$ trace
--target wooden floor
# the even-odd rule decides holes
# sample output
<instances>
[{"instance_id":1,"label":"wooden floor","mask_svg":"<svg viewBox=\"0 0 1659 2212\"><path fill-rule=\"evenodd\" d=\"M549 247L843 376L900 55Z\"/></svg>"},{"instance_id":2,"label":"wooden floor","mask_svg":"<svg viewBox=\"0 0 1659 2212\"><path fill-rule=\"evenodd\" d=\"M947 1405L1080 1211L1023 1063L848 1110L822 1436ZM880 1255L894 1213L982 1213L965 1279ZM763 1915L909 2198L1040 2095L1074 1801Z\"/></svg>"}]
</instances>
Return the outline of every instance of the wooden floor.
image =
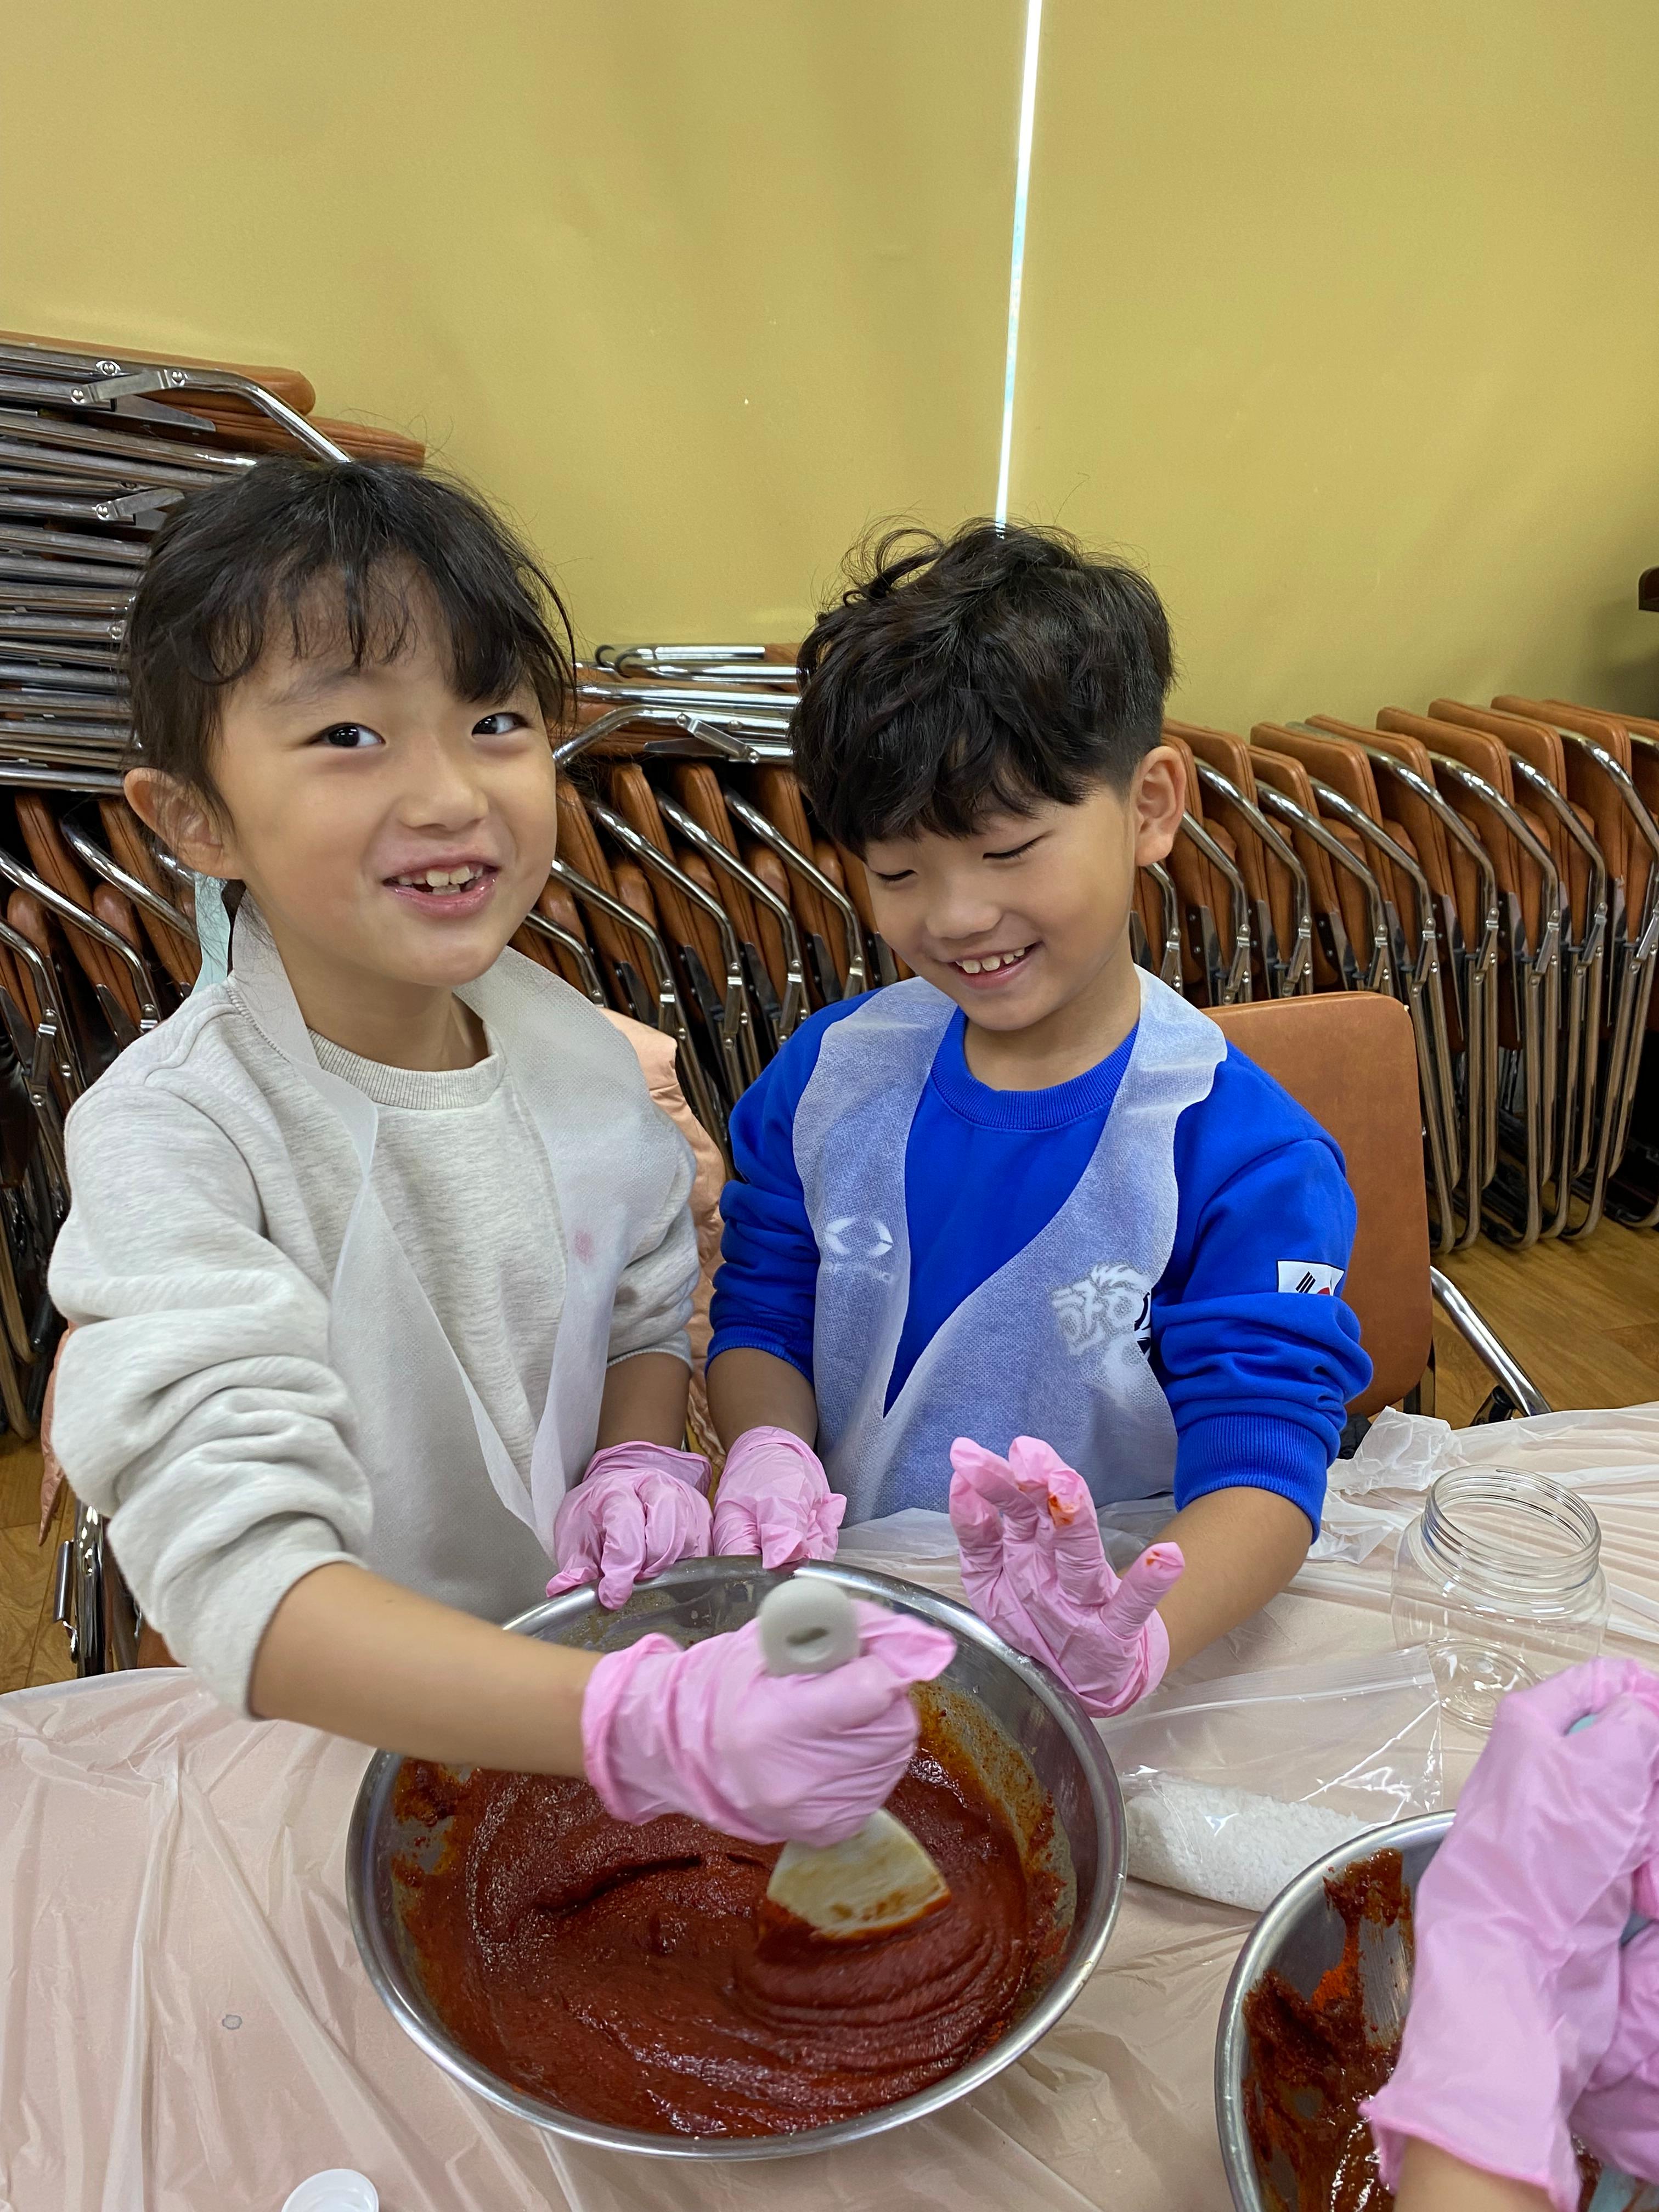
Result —
<instances>
[{"instance_id":1,"label":"wooden floor","mask_svg":"<svg viewBox=\"0 0 1659 2212\"><path fill-rule=\"evenodd\" d=\"M1518 1255L1482 1239L1467 1254L1441 1264L1524 1366L1553 1409L1627 1405L1659 1400L1659 1232L1632 1232L1605 1220L1584 1244L1540 1243ZM1490 1379L1443 1319L1437 1322L1437 1413L1456 1426L1465 1425L1490 1388Z\"/></svg>"},{"instance_id":2,"label":"wooden floor","mask_svg":"<svg viewBox=\"0 0 1659 2212\"><path fill-rule=\"evenodd\" d=\"M1517 1255L1484 1241L1446 1267L1557 1408L1623 1405L1659 1400L1659 1233L1637 1234L1605 1223L1585 1245L1541 1244ZM67 1523L62 1504L45 1546L37 1543L40 1464L38 1449L0 1437L0 1692L72 1675L64 1633L51 1619L52 1561ZM1466 1424L1490 1387L1490 1380L1443 1321L1437 1325L1437 1413L1456 1425Z\"/></svg>"},{"instance_id":3,"label":"wooden floor","mask_svg":"<svg viewBox=\"0 0 1659 2212\"><path fill-rule=\"evenodd\" d=\"M51 1619L52 1570L59 1540L68 1533L67 1499L61 1498L45 1545L38 1543L40 1466L38 1447L18 1444L9 1436L0 1438L0 1692L70 1679L74 1674L64 1632Z\"/></svg>"}]
</instances>

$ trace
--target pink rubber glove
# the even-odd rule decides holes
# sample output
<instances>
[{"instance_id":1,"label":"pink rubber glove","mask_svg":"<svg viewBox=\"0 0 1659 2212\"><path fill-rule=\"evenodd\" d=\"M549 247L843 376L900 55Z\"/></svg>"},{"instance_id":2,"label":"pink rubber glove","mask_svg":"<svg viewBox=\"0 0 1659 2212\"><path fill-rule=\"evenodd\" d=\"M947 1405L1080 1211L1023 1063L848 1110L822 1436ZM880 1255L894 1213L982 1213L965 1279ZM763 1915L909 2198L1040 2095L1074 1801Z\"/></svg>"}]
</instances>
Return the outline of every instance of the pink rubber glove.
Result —
<instances>
[{"instance_id":1,"label":"pink rubber glove","mask_svg":"<svg viewBox=\"0 0 1659 2212\"><path fill-rule=\"evenodd\" d=\"M601 1660L590 1680L581 1711L586 1778L613 1816L637 1824L671 1812L689 1813L720 1832L761 1843L795 1840L817 1847L847 1839L884 1802L908 1764L920 1729L909 1686L943 1672L956 1650L948 1632L858 1601L861 1656L826 1673L774 1677L765 1672L757 1623L682 1650L658 1634Z\"/></svg>"},{"instance_id":2,"label":"pink rubber glove","mask_svg":"<svg viewBox=\"0 0 1659 2212\"><path fill-rule=\"evenodd\" d=\"M1659 1847L1659 1680L1632 1662L1595 1661L1503 1700L1488 1742L1462 1793L1452 1827L1423 1876L1415 1908L1417 1959L1400 2061L1391 2079L1366 2106L1385 2185L1395 2187L1406 2137L1419 2137L1474 2167L1546 2191L1558 2212L1577 2212L1580 2187L1568 2118L1594 2082L1620 2026L1620 1938L1638 1894L1637 1875ZM1600 1716L1590 1729L1566 1733L1587 1712Z\"/></svg>"},{"instance_id":3,"label":"pink rubber glove","mask_svg":"<svg viewBox=\"0 0 1659 2212\"><path fill-rule=\"evenodd\" d=\"M741 1433L731 1448L718 1484L713 1520L713 1551L718 1555L760 1556L763 1569L834 1558L847 1500L830 1491L823 1466L811 1447L790 1432L775 1427L756 1427Z\"/></svg>"},{"instance_id":4,"label":"pink rubber glove","mask_svg":"<svg viewBox=\"0 0 1659 2212\"><path fill-rule=\"evenodd\" d=\"M1617 2021L1613 2041L1572 2111L1571 2128L1600 2159L1634 2179L1659 2182L1659 1925L1639 1935L1620 1952ZM1655 1862L1650 1862L1650 1887L1656 1887ZM1638 1882L1638 1911L1647 1911Z\"/></svg>"},{"instance_id":5,"label":"pink rubber glove","mask_svg":"<svg viewBox=\"0 0 1659 2212\"><path fill-rule=\"evenodd\" d=\"M953 1443L950 1511L959 1546L964 1588L975 1611L1018 1650L1050 1668L1097 1718L1121 1713L1156 1686L1169 1664L1169 1638L1155 1607L1185 1569L1179 1547L1168 1543L1151 1546L1120 1580L1105 1559L1094 1505L1082 1478L1039 1439L1015 1438L1006 1461L965 1437Z\"/></svg>"},{"instance_id":6,"label":"pink rubber glove","mask_svg":"<svg viewBox=\"0 0 1659 2212\"><path fill-rule=\"evenodd\" d=\"M546 1587L551 1598L582 1584L597 1582L599 1601L607 1609L624 1606L639 1580L649 1580L680 1559L708 1555L712 1516L705 1495L709 1462L701 1455L639 1440L607 1447L592 1456L583 1480L562 1502L555 1522L554 1538L558 1571Z\"/></svg>"}]
</instances>

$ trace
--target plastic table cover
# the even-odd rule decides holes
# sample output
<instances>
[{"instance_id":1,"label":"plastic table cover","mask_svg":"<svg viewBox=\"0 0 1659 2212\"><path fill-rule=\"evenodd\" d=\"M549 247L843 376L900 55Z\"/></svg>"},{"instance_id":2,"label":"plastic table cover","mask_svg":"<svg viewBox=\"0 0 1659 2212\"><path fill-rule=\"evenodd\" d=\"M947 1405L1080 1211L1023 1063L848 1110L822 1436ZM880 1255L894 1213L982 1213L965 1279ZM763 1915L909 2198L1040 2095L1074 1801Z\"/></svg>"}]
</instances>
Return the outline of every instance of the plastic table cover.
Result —
<instances>
[{"instance_id":1,"label":"plastic table cover","mask_svg":"<svg viewBox=\"0 0 1659 2212\"><path fill-rule=\"evenodd\" d=\"M224 1711L181 1674L154 1672L12 1694L0 1711L0 2212L277 2212L290 2188L319 2167L355 2166L374 2179L384 2212L902 2212L946 2204L969 2212L1227 2212L1213 2115L1211 2069L1219 2001L1250 1916L1131 1881L1103 1965L1057 2028L994 2082L942 2114L835 2154L740 2165L650 2160L566 2145L474 2100L404 2039L360 1969L344 1905L343 1845L365 1752L288 1723L252 1723ZM1448 1456L1532 1467L1575 1480L1603 1516L1616 1592L1612 1647L1654 1661L1659 1607L1659 1406L1613 1413L1565 1415L1454 1436L1431 1422L1385 1435L1342 1475L1368 1511L1408 1518L1413 1494ZM1389 1542L1358 1558L1313 1563L1293 1589L1184 1672L1194 1680L1389 1649ZM848 1537L846 1555L949 1589L955 1578L938 1528L918 1516ZM1448 1775L1457 1775L1459 1745L1448 1729Z\"/></svg>"}]
</instances>

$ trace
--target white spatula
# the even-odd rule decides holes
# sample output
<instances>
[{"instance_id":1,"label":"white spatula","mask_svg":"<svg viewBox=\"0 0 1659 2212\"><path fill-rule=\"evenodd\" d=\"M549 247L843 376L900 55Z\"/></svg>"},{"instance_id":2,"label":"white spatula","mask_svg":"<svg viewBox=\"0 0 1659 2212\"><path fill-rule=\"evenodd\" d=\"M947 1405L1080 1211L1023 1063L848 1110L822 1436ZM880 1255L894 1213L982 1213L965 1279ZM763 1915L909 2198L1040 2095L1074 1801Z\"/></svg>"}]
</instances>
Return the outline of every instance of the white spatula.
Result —
<instances>
[{"instance_id":1,"label":"white spatula","mask_svg":"<svg viewBox=\"0 0 1659 2212\"><path fill-rule=\"evenodd\" d=\"M911 1832L885 1810L878 1810L847 1842L820 1849L786 1843L768 1885L767 1898L800 1919L820 1936L839 1940L860 1940L896 1930L948 1900L949 1890L937 1866ZM797 1577L767 1594L757 1613L763 1659L769 1674L824 1672L859 1656L859 1624L852 1600L840 1586L823 1578Z\"/></svg>"}]
</instances>

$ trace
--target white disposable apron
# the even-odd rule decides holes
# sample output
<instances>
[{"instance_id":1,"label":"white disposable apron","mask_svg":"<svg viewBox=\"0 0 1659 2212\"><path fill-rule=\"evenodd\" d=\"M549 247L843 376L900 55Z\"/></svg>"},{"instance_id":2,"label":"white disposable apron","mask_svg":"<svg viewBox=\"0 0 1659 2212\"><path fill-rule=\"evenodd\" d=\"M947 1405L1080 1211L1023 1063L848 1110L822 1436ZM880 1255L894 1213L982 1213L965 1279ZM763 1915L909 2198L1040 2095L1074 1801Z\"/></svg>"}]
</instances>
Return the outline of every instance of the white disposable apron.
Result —
<instances>
[{"instance_id":1,"label":"white disposable apron","mask_svg":"<svg viewBox=\"0 0 1659 2212\"><path fill-rule=\"evenodd\" d=\"M643 1082L628 1043L585 1002L550 994L545 973L511 950L458 995L482 1020L546 1147L559 1210L552 1223L526 1222L526 1233L547 1237L550 1296L562 1274L565 1297L527 1486L453 1348L371 1183L380 1109L366 1094L320 1066L275 943L255 908L244 897L234 924L233 988L258 1028L345 1126L362 1176L335 1269L330 1300L329 1355L357 1412L354 1443L375 1496L375 1531L366 1564L404 1581L396 1523L386 1524L412 1465L428 1465L453 1482L458 1504L479 1492L479 1465L503 1505L534 1533L549 1559L558 1504L592 1455L604 1382L615 1289L625 1263L626 1211L613 1200L629 1175L625 1116L615 1116L615 1135L577 1146L551 1141L561 1127L593 1129L592 1102L573 1097L571 1023L580 1024L586 1072L616 1062L619 1091ZM565 1249L565 1223L583 1224L575 1263Z\"/></svg>"},{"instance_id":2,"label":"white disposable apron","mask_svg":"<svg viewBox=\"0 0 1659 2212\"><path fill-rule=\"evenodd\" d=\"M1095 1152L1068 1200L1027 1245L966 1298L923 1350L889 1411L884 1408L908 1303L910 1267L905 1190L907 1147L914 1117L956 1007L945 995L919 978L884 990L828 1031L793 1121L793 1152L819 1255L813 1347L820 1449L832 1486L848 1498L848 1525L912 1508L942 1510L948 1496L951 1442L964 1433L1000 1453L1021 1433L1042 1437L1085 1477L1097 1505L1171 1488L1176 1443L1173 1416L1149 1361L1151 1294L1170 1263L1178 1214L1173 1137L1180 1113L1207 1096L1226 1047L1220 1028L1146 970L1137 969L1142 1006L1130 1060Z\"/></svg>"}]
</instances>

